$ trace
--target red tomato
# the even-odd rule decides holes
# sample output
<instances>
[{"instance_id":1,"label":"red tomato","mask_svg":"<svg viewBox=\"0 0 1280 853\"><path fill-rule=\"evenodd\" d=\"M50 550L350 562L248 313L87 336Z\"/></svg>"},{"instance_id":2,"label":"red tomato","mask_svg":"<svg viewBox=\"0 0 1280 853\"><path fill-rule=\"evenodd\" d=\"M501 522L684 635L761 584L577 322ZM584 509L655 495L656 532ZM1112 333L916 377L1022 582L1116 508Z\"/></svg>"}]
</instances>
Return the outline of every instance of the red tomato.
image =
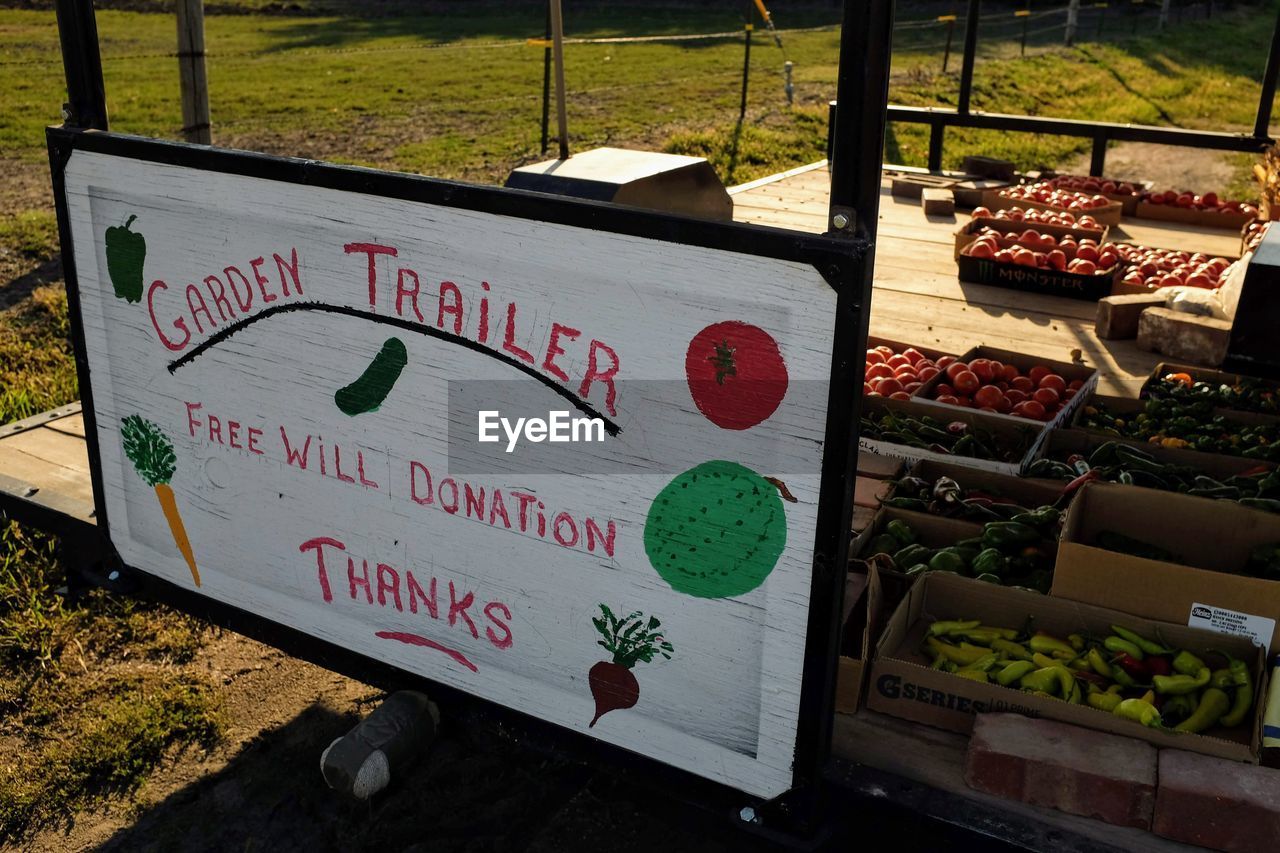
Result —
<instances>
[{"instance_id":1,"label":"red tomato","mask_svg":"<svg viewBox=\"0 0 1280 853\"><path fill-rule=\"evenodd\" d=\"M992 214L989 208L982 206L974 208L970 216L975 219L980 218L990 218Z\"/></svg>"},{"instance_id":2,"label":"red tomato","mask_svg":"<svg viewBox=\"0 0 1280 853\"><path fill-rule=\"evenodd\" d=\"M945 370L949 366L958 360L953 356L945 355L940 357L936 362L936 367L941 370Z\"/></svg>"},{"instance_id":3,"label":"red tomato","mask_svg":"<svg viewBox=\"0 0 1280 853\"><path fill-rule=\"evenodd\" d=\"M994 372L992 362L988 359L979 358L969 362L969 370L975 374L982 383L990 383L994 378Z\"/></svg>"},{"instance_id":4,"label":"red tomato","mask_svg":"<svg viewBox=\"0 0 1280 853\"><path fill-rule=\"evenodd\" d=\"M1015 389L1023 392L1029 395L1035 388L1035 383L1030 377L1024 376L1017 376L1009 382L1011 389Z\"/></svg>"},{"instance_id":5,"label":"red tomato","mask_svg":"<svg viewBox=\"0 0 1280 853\"><path fill-rule=\"evenodd\" d=\"M1008 397L1002 394L1000 399L996 406L997 413L1005 414L1011 411L1012 405Z\"/></svg>"},{"instance_id":6,"label":"red tomato","mask_svg":"<svg viewBox=\"0 0 1280 853\"><path fill-rule=\"evenodd\" d=\"M953 405L959 405L959 400L955 396L949 395L941 395L936 398L936 402Z\"/></svg>"},{"instance_id":7,"label":"red tomato","mask_svg":"<svg viewBox=\"0 0 1280 853\"><path fill-rule=\"evenodd\" d=\"M983 385L973 395L975 403L980 407L996 407L1004 397L1000 390L995 385Z\"/></svg>"},{"instance_id":8,"label":"red tomato","mask_svg":"<svg viewBox=\"0 0 1280 853\"><path fill-rule=\"evenodd\" d=\"M954 395L954 390L952 386L946 383L939 383L935 389L935 398L946 395Z\"/></svg>"},{"instance_id":9,"label":"red tomato","mask_svg":"<svg viewBox=\"0 0 1280 853\"><path fill-rule=\"evenodd\" d=\"M1039 420L1043 419L1045 415L1045 409L1043 405L1035 400L1027 400L1013 407L1012 413L1016 415L1032 419Z\"/></svg>"},{"instance_id":10,"label":"red tomato","mask_svg":"<svg viewBox=\"0 0 1280 853\"><path fill-rule=\"evenodd\" d=\"M981 383L978 377L971 371L966 369L958 373L952 377L952 382L957 392L962 395L966 395L971 394L978 389Z\"/></svg>"},{"instance_id":11,"label":"red tomato","mask_svg":"<svg viewBox=\"0 0 1280 853\"><path fill-rule=\"evenodd\" d=\"M1014 388L1009 390L1005 393L1005 397L1012 407L1028 399L1026 393L1020 390Z\"/></svg>"},{"instance_id":12,"label":"red tomato","mask_svg":"<svg viewBox=\"0 0 1280 853\"><path fill-rule=\"evenodd\" d=\"M890 377L890 378L881 379L876 385L876 389L881 395L891 396L895 393L903 390L903 385L898 379Z\"/></svg>"},{"instance_id":13,"label":"red tomato","mask_svg":"<svg viewBox=\"0 0 1280 853\"><path fill-rule=\"evenodd\" d=\"M871 384L864 381L863 391L864 395L869 393L874 390Z\"/></svg>"},{"instance_id":14,"label":"red tomato","mask_svg":"<svg viewBox=\"0 0 1280 853\"><path fill-rule=\"evenodd\" d=\"M1065 253L1059 249L1053 249L1048 253L1047 258L1048 266L1057 271L1064 271L1067 266L1067 261Z\"/></svg>"},{"instance_id":15,"label":"red tomato","mask_svg":"<svg viewBox=\"0 0 1280 853\"><path fill-rule=\"evenodd\" d=\"M996 408L989 406L981 406L976 408L980 411L994 413L998 413L998 410Z\"/></svg>"},{"instance_id":16,"label":"red tomato","mask_svg":"<svg viewBox=\"0 0 1280 853\"><path fill-rule=\"evenodd\" d=\"M866 378L870 380L880 379L894 376L894 372L892 368L886 364L881 363L879 364L873 364L866 372Z\"/></svg>"},{"instance_id":17,"label":"red tomato","mask_svg":"<svg viewBox=\"0 0 1280 853\"><path fill-rule=\"evenodd\" d=\"M918 373L918 377L921 382L927 382L939 374L940 371L935 367L924 367L919 369Z\"/></svg>"},{"instance_id":18,"label":"red tomato","mask_svg":"<svg viewBox=\"0 0 1280 853\"><path fill-rule=\"evenodd\" d=\"M906 401L910 400L910 394L905 391L899 391L893 393L889 395L890 399Z\"/></svg>"},{"instance_id":19,"label":"red tomato","mask_svg":"<svg viewBox=\"0 0 1280 853\"><path fill-rule=\"evenodd\" d=\"M914 394L923 386L923 382L915 382L904 383L904 391L908 392L908 394Z\"/></svg>"},{"instance_id":20,"label":"red tomato","mask_svg":"<svg viewBox=\"0 0 1280 853\"><path fill-rule=\"evenodd\" d=\"M994 257L996 253L991 244L983 241L976 241L964 250L966 254L976 258L989 259Z\"/></svg>"},{"instance_id":21,"label":"red tomato","mask_svg":"<svg viewBox=\"0 0 1280 853\"><path fill-rule=\"evenodd\" d=\"M954 384L955 377L960 373L969 371L969 366L963 362L955 362L947 367L945 372L949 380Z\"/></svg>"},{"instance_id":22,"label":"red tomato","mask_svg":"<svg viewBox=\"0 0 1280 853\"><path fill-rule=\"evenodd\" d=\"M1019 369L1014 365L1010 364L1002 365L1002 376L1004 381L1012 383L1013 380L1019 376Z\"/></svg>"},{"instance_id":23,"label":"red tomato","mask_svg":"<svg viewBox=\"0 0 1280 853\"><path fill-rule=\"evenodd\" d=\"M905 355L895 354L886 360L887 364L896 370L901 367L910 366L911 362Z\"/></svg>"},{"instance_id":24,"label":"red tomato","mask_svg":"<svg viewBox=\"0 0 1280 853\"><path fill-rule=\"evenodd\" d=\"M914 348L908 348L901 354L906 357L912 365L918 365L925 357L921 352Z\"/></svg>"},{"instance_id":25,"label":"red tomato","mask_svg":"<svg viewBox=\"0 0 1280 853\"><path fill-rule=\"evenodd\" d=\"M1040 365L1035 365L1028 371L1027 375L1033 384L1033 387L1038 385L1043 378L1051 372L1047 367Z\"/></svg>"},{"instance_id":26,"label":"red tomato","mask_svg":"<svg viewBox=\"0 0 1280 853\"><path fill-rule=\"evenodd\" d=\"M1052 389L1060 394L1065 391L1067 386L1065 380L1059 375L1050 373L1042 378L1039 383L1039 388L1048 388Z\"/></svg>"},{"instance_id":27,"label":"red tomato","mask_svg":"<svg viewBox=\"0 0 1280 853\"><path fill-rule=\"evenodd\" d=\"M1100 254L1097 248L1089 244L1081 243L1076 252L1076 259L1080 259L1090 261L1095 263L1099 260Z\"/></svg>"},{"instance_id":28,"label":"red tomato","mask_svg":"<svg viewBox=\"0 0 1280 853\"><path fill-rule=\"evenodd\" d=\"M1067 388L1070 390L1079 390L1083 385L1083 380L1076 379L1068 383Z\"/></svg>"},{"instance_id":29,"label":"red tomato","mask_svg":"<svg viewBox=\"0 0 1280 853\"><path fill-rule=\"evenodd\" d=\"M1048 410L1053 409L1060 403L1060 395L1058 391L1052 388L1042 387L1035 391L1031 398L1035 401L1038 402Z\"/></svg>"},{"instance_id":30,"label":"red tomato","mask_svg":"<svg viewBox=\"0 0 1280 853\"><path fill-rule=\"evenodd\" d=\"M866 358L865 360L867 365L882 363L884 362L884 358L882 354L873 349L868 349L866 352Z\"/></svg>"},{"instance_id":31,"label":"red tomato","mask_svg":"<svg viewBox=\"0 0 1280 853\"><path fill-rule=\"evenodd\" d=\"M764 421L776 411L787 391L789 375L775 339L759 327L740 321L723 321L705 327L694 336L687 350L685 364L687 381L694 404L711 422L725 429L744 430Z\"/></svg>"},{"instance_id":32,"label":"red tomato","mask_svg":"<svg viewBox=\"0 0 1280 853\"><path fill-rule=\"evenodd\" d=\"M895 354L892 348L886 345L878 345L875 349L883 354L886 360Z\"/></svg>"},{"instance_id":33,"label":"red tomato","mask_svg":"<svg viewBox=\"0 0 1280 853\"><path fill-rule=\"evenodd\" d=\"M1069 400L1073 398L1077 395L1078 391L1075 389L1071 389L1069 388L1063 392L1063 400Z\"/></svg>"},{"instance_id":34,"label":"red tomato","mask_svg":"<svg viewBox=\"0 0 1280 853\"><path fill-rule=\"evenodd\" d=\"M956 397L957 401L956 405L964 407L973 407L973 402L971 396L967 395L959 394Z\"/></svg>"}]
</instances>

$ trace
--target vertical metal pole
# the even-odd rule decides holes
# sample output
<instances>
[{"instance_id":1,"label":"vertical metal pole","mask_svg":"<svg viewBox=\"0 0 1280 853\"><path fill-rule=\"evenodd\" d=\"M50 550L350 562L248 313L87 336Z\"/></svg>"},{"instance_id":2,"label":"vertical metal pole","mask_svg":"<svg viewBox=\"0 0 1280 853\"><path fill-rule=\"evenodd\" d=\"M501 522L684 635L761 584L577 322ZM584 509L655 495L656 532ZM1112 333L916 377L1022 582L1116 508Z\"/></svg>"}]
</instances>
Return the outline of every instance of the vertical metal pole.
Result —
<instances>
[{"instance_id":1,"label":"vertical metal pole","mask_svg":"<svg viewBox=\"0 0 1280 853\"><path fill-rule=\"evenodd\" d=\"M970 111L970 99L972 86L981 0L969 0L966 21L965 38L957 113L966 114Z\"/></svg>"},{"instance_id":2,"label":"vertical metal pole","mask_svg":"<svg viewBox=\"0 0 1280 853\"><path fill-rule=\"evenodd\" d=\"M1106 153L1107 153L1108 138L1106 134L1100 132L1095 135L1093 141L1089 175L1096 177L1103 177L1104 175Z\"/></svg>"},{"instance_id":3,"label":"vertical metal pole","mask_svg":"<svg viewBox=\"0 0 1280 853\"><path fill-rule=\"evenodd\" d=\"M542 100L541 131L541 152L544 157L549 149L549 129L550 93L552 62L552 48L551 0L548 0L546 11Z\"/></svg>"},{"instance_id":4,"label":"vertical metal pole","mask_svg":"<svg viewBox=\"0 0 1280 853\"><path fill-rule=\"evenodd\" d=\"M1277 76L1280 71L1280 15L1278 15L1276 29L1274 30L1267 63L1262 82L1262 88L1254 132L1254 136L1258 138L1265 138L1269 136L1269 128L1277 81Z\"/></svg>"},{"instance_id":5,"label":"vertical metal pole","mask_svg":"<svg viewBox=\"0 0 1280 853\"><path fill-rule=\"evenodd\" d=\"M559 160L567 160L569 156L563 46L563 25L560 0L550 0L550 12L551 16L557 101L557 115L559 142Z\"/></svg>"},{"instance_id":6,"label":"vertical metal pole","mask_svg":"<svg viewBox=\"0 0 1280 853\"><path fill-rule=\"evenodd\" d=\"M183 124L182 132L186 141L199 144L211 144L209 97L205 59L204 17L203 0L177 0L177 13L178 54Z\"/></svg>"},{"instance_id":7,"label":"vertical metal pole","mask_svg":"<svg viewBox=\"0 0 1280 853\"><path fill-rule=\"evenodd\" d=\"M951 52L953 36L955 25L955 19L953 15L947 22L947 29L942 66L942 73L945 74L948 69L949 56Z\"/></svg>"},{"instance_id":8,"label":"vertical metal pole","mask_svg":"<svg viewBox=\"0 0 1280 853\"><path fill-rule=\"evenodd\" d=\"M1025 10L1027 14L1022 15L1021 41L1020 44L1020 56L1025 57L1028 28L1028 24L1030 11L1030 5L1028 1L1028 8Z\"/></svg>"},{"instance_id":9,"label":"vertical metal pole","mask_svg":"<svg viewBox=\"0 0 1280 853\"><path fill-rule=\"evenodd\" d=\"M1161 0L1161 5L1158 22L1158 30L1165 30L1168 24L1170 6L1170 0Z\"/></svg>"},{"instance_id":10,"label":"vertical metal pole","mask_svg":"<svg viewBox=\"0 0 1280 853\"><path fill-rule=\"evenodd\" d=\"M1100 41L1103 38L1105 21L1108 4L1104 2L1095 4L1099 11L1096 34L1096 39Z\"/></svg>"},{"instance_id":11,"label":"vertical metal pole","mask_svg":"<svg viewBox=\"0 0 1280 853\"><path fill-rule=\"evenodd\" d=\"M92 3L87 0L55 0L55 8L68 95L64 116L64 127L107 130L108 126L104 84L95 15Z\"/></svg>"},{"instance_id":12,"label":"vertical metal pole","mask_svg":"<svg viewBox=\"0 0 1280 853\"><path fill-rule=\"evenodd\" d=\"M1073 44L1078 30L1079 10L1080 0L1070 0L1067 10L1067 16L1064 37L1064 44L1070 46Z\"/></svg>"},{"instance_id":13,"label":"vertical metal pole","mask_svg":"<svg viewBox=\"0 0 1280 853\"><path fill-rule=\"evenodd\" d=\"M945 131L947 127L941 122L933 122L930 127L930 132L928 154L928 169L932 172L940 171L942 167L942 157Z\"/></svg>"}]
</instances>

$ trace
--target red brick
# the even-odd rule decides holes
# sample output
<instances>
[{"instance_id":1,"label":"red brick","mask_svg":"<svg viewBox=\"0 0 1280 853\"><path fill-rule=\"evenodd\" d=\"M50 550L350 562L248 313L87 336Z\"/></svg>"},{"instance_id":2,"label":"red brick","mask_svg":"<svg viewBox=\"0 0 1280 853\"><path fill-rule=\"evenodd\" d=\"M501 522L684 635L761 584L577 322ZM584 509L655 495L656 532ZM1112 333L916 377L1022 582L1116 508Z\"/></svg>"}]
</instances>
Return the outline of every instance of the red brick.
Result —
<instances>
[{"instance_id":1,"label":"red brick","mask_svg":"<svg viewBox=\"0 0 1280 853\"><path fill-rule=\"evenodd\" d=\"M1161 750L1159 760L1159 781L1153 831L1166 838L1226 851L1274 851L1280 848L1280 770L1240 763L1179 750Z\"/></svg>"},{"instance_id":2,"label":"red brick","mask_svg":"<svg viewBox=\"0 0 1280 853\"><path fill-rule=\"evenodd\" d=\"M1145 742L1058 722L1008 714L979 714L976 719L966 758L965 780L972 788L999 796L1119 825L1150 829L1155 802L1157 760L1155 747Z\"/></svg>"},{"instance_id":3,"label":"red brick","mask_svg":"<svg viewBox=\"0 0 1280 853\"><path fill-rule=\"evenodd\" d=\"M858 457L857 466L857 476L875 479L897 479L903 467L903 460L898 458L883 456L861 450Z\"/></svg>"}]
</instances>

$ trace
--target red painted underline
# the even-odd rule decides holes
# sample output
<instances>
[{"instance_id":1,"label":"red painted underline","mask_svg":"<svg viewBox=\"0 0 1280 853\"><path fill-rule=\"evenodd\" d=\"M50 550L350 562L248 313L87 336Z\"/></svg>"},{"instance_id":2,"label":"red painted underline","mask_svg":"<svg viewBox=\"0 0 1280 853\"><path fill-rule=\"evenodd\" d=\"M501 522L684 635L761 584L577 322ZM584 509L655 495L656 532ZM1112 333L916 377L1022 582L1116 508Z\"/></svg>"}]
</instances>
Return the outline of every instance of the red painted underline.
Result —
<instances>
[{"instance_id":1,"label":"red painted underline","mask_svg":"<svg viewBox=\"0 0 1280 853\"><path fill-rule=\"evenodd\" d=\"M477 667L463 654L428 638L413 633L389 631L379 631L374 633L379 638L397 641L402 643L435 649L447 655L454 660L474 672L478 672Z\"/></svg>"}]
</instances>

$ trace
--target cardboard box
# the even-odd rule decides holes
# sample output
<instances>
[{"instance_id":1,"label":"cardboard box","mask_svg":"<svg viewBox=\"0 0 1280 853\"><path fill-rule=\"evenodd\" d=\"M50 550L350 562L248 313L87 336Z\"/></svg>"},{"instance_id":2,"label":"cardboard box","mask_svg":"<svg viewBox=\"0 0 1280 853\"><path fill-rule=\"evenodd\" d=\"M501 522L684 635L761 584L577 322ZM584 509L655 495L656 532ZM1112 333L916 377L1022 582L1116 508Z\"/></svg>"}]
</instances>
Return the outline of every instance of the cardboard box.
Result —
<instances>
[{"instance_id":1,"label":"cardboard box","mask_svg":"<svg viewBox=\"0 0 1280 853\"><path fill-rule=\"evenodd\" d=\"M878 421L887 411L914 417L929 417L942 422L960 421L991 435L1003 458L992 460L961 456L870 437L859 433L859 451L910 461L929 459L1013 475L1019 471L1027 458L1033 457L1046 431L1041 423L1020 418L1005 417L931 402L903 401L880 397L864 398L863 417Z\"/></svg>"},{"instance_id":2,"label":"cardboard box","mask_svg":"<svg viewBox=\"0 0 1280 853\"><path fill-rule=\"evenodd\" d=\"M1003 194L1005 190L995 190L988 193L986 206L993 210L1005 209L1016 206L1025 209L1047 210L1057 213L1069 213L1077 217L1085 215L1091 216L1100 224L1111 226L1120 225L1122 210L1121 203L1113 201L1104 206L1081 211L1068 210L1037 202L1023 199L1014 199Z\"/></svg>"},{"instance_id":3,"label":"cardboard box","mask_svg":"<svg viewBox=\"0 0 1280 853\"><path fill-rule=\"evenodd\" d=\"M1141 196L1141 190L1151 190L1153 185L1151 181L1138 181L1105 177L1052 173L1051 175L1045 174L1042 178L1057 187L1060 178L1091 179L1097 180L1100 184L1106 181L1111 181L1118 184L1127 183L1140 189L1136 192L1127 194L1117 193L1107 193L1100 190L1096 193L1122 204L1122 216L1133 216ZM1083 190L1076 190L1080 192L1088 192ZM1072 189L1069 185L1066 189Z\"/></svg>"},{"instance_id":4,"label":"cardboard box","mask_svg":"<svg viewBox=\"0 0 1280 853\"><path fill-rule=\"evenodd\" d=\"M1019 476L1013 476L975 469L954 463L926 460L915 464L907 473L931 482L940 477L949 477L954 480L965 490L981 490L994 496L1006 499L1029 509L1054 504L1061 493L1061 485L1039 480L1032 480Z\"/></svg>"},{"instance_id":5,"label":"cardboard box","mask_svg":"<svg viewBox=\"0 0 1280 853\"><path fill-rule=\"evenodd\" d=\"M1237 503L1108 483L1090 483L1077 495L1067 512L1055 567L1053 596L1102 605L1162 621L1249 632L1269 649L1280 652L1280 582L1233 574L1244 566L1251 550L1259 545L1280 543L1280 515L1244 507ZM1177 563L1153 560L1107 550L1095 545L1098 534L1107 529L1156 545L1176 555Z\"/></svg>"},{"instance_id":6,"label":"cardboard box","mask_svg":"<svg viewBox=\"0 0 1280 853\"><path fill-rule=\"evenodd\" d=\"M1225 637L1198 629L1126 615L1116 611L944 574L931 574L915 584L887 621L876 650L867 692L868 709L968 735L978 712L1010 712L1060 721L1148 741L1159 747L1183 749L1231 760L1257 763L1261 754L1260 723L1266 688L1265 654L1244 638ZM1071 633L1105 637L1114 623L1199 654L1218 649L1248 662L1254 675L1255 704L1251 723L1231 730L1211 729L1207 734L1184 734L1145 727L1091 707L1033 695L995 684L981 683L930 668L928 660L917 651L929 623L939 619L980 619L985 625L1019 628L1031 617L1036 628L1064 638Z\"/></svg>"},{"instance_id":7,"label":"cardboard box","mask_svg":"<svg viewBox=\"0 0 1280 853\"><path fill-rule=\"evenodd\" d=\"M1255 215L1245 213L1225 213L1181 207L1169 204L1154 204L1144 201L1139 201L1134 215L1138 218L1175 222L1203 227L1230 229L1242 229Z\"/></svg>"},{"instance_id":8,"label":"cardboard box","mask_svg":"<svg viewBox=\"0 0 1280 853\"><path fill-rule=\"evenodd\" d=\"M891 348L897 353L902 353L905 349L914 348L927 358L936 362L940 358L944 356L958 357L958 354L946 352L922 345L897 341L872 335L868 337L867 349L872 349L878 346L887 346Z\"/></svg>"},{"instance_id":9,"label":"cardboard box","mask_svg":"<svg viewBox=\"0 0 1280 853\"><path fill-rule=\"evenodd\" d=\"M877 576L879 603L886 610L894 608L900 602L915 579L906 577L905 571L910 566L899 569L883 558L876 560L867 548L872 538L884 532L890 521L900 520L909 525L917 535L917 542L931 548L943 548L960 541L982 535L982 524L893 508L885 508L878 514L875 524L868 531L855 558L851 557L850 572L875 572Z\"/></svg>"},{"instance_id":10,"label":"cardboard box","mask_svg":"<svg viewBox=\"0 0 1280 853\"><path fill-rule=\"evenodd\" d=\"M1086 410L1089 406L1102 405L1110 415L1128 420L1130 416L1135 416L1146 411L1147 400L1094 394L1077 408L1068 423L1070 428L1090 435L1120 440L1121 438L1099 429L1090 428L1084 424ZM1280 416L1227 409L1212 409L1212 416L1221 415L1229 421L1243 426L1272 425L1280 423ZM1146 449L1151 445L1136 439L1121 439ZM1217 454L1199 453L1198 456L1223 455ZM1255 464L1266 461L1251 459ZM1238 457L1244 459L1249 457Z\"/></svg>"},{"instance_id":11,"label":"cardboard box","mask_svg":"<svg viewBox=\"0 0 1280 853\"><path fill-rule=\"evenodd\" d=\"M837 674L835 696L835 711L843 713L855 713L861 704L871 655L883 623L880 580L874 566L863 572L851 572L847 576L840 653L837 663Z\"/></svg>"},{"instance_id":12,"label":"cardboard box","mask_svg":"<svg viewBox=\"0 0 1280 853\"><path fill-rule=\"evenodd\" d=\"M954 255L958 261L962 249L978 238L978 232L987 227L1014 238L1031 229L1043 234L1050 234L1059 240L1066 236L1072 236L1078 241L1083 238L1093 239L1100 244L1105 242L1109 229L1105 224L1098 230L1077 228L1047 224L1016 222L1004 219L982 217L972 220L956 232Z\"/></svg>"},{"instance_id":13,"label":"cardboard box","mask_svg":"<svg viewBox=\"0 0 1280 853\"><path fill-rule=\"evenodd\" d=\"M1098 371L1082 364L1046 359L983 345L970 349L960 360L967 362L981 358L989 359L1016 366L1024 376L1033 366L1044 365L1069 383L1078 380L1083 383L1073 398L1066 403L1052 419L1045 423L1011 415L986 412L979 412L986 417L1016 424L1032 424L1045 431L1058 427L1071 421L1087 399L1093 398L1099 378ZM934 417L950 418L952 413L971 412L975 410L938 402L934 398L936 387L947 379L944 371L916 390L914 397L924 403L946 413Z\"/></svg>"},{"instance_id":14,"label":"cardboard box","mask_svg":"<svg viewBox=\"0 0 1280 853\"><path fill-rule=\"evenodd\" d=\"M1151 386L1170 373L1184 373L1190 375L1193 381L1233 386L1245 379L1250 379L1273 391L1280 401L1280 381L1245 376L1241 374L1201 367L1169 362L1161 362L1155 366L1139 393L1140 398L1149 398ZM1223 407L1223 412L1250 412L1255 410ZM1262 414L1280 415L1280 410L1270 413L1258 412Z\"/></svg>"},{"instance_id":15,"label":"cardboard box","mask_svg":"<svg viewBox=\"0 0 1280 853\"><path fill-rule=\"evenodd\" d=\"M1079 454L1087 457L1102 444L1113 442L1124 444L1140 449L1162 463L1187 467L1219 481L1244 473L1261 465L1271 467L1271 463L1243 457L1209 453L1185 449L1167 448L1139 441L1122 439L1092 431L1072 429L1055 429L1042 444L1036 460L1030 460L1021 473L1025 479L1035 461L1046 458L1062 461L1071 454Z\"/></svg>"},{"instance_id":16,"label":"cardboard box","mask_svg":"<svg viewBox=\"0 0 1280 853\"><path fill-rule=\"evenodd\" d=\"M961 281L1000 287L1027 292L1087 301L1095 301L1111 294L1121 279L1123 266L1118 263L1110 269L1087 275L1073 272L1019 265L1011 262L1002 262L989 258L977 258L962 251L957 258L958 276ZM1008 248L1015 244L1011 241L1001 241L1001 248ZM1074 259L1074 251L1067 251L1068 261Z\"/></svg>"}]
</instances>

